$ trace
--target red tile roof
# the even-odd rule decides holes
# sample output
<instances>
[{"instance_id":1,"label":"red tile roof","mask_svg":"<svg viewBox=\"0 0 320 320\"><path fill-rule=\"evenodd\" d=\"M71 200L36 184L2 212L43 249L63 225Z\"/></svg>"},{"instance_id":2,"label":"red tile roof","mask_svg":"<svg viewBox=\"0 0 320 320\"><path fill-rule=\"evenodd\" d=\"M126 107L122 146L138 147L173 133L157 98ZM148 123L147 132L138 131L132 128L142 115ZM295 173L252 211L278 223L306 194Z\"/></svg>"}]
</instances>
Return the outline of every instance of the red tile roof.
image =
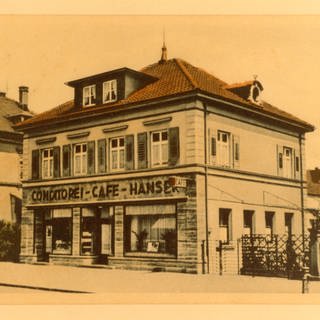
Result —
<instances>
[{"instance_id":1,"label":"red tile roof","mask_svg":"<svg viewBox=\"0 0 320 320\"><path fill-rule=\"evenodd\" d=\"M246 100L227 89L228 84L203 70L192 65L180 59L172 59L159 63L155 63L142 69L141 72L159 79L134 92L126 98L118 101L112 104L97 106L93 108L87 108L80 111L75 109L72 101L67 102L48 111L42 113L18 125L20 128L28 127L50 121L51 122L68 119L87 114L92 114L126 106L166 97L170 97L196 91L200 91L218 98L243 105L251 109L259 110L275 116L296 122L301 125L306 126L312 131L313 126L288 113L277 108L267 103L263 103L262 105L258 105Z\"/></svg>"}]
</instances>

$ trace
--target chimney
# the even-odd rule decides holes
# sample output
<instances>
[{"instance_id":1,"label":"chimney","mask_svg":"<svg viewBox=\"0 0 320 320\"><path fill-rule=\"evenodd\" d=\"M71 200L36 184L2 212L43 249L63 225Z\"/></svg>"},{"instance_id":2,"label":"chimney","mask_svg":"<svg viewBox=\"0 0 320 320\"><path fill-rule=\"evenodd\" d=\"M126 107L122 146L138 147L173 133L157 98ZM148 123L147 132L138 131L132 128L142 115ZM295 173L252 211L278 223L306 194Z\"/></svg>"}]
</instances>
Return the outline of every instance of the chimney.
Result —
<instances>
[{"instance_id":1,"label":"chimney","mask_svg":"<svg viewBox=\"0 0 320 320\"><path fill-rule=\"evenodd\" d=\"M23 110L28 110L28 87L26 86L19 86L19 101L20 105Z\"/></svg>"}]
</instances>

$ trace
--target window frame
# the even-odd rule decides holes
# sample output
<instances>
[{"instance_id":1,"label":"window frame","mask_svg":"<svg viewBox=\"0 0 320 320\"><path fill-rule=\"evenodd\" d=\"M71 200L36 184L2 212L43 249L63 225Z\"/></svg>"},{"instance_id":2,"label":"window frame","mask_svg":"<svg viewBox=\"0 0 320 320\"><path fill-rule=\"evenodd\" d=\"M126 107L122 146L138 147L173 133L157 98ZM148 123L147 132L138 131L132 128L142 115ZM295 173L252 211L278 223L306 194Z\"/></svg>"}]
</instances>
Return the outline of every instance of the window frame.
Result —
<instances>
[{"instance_id":1,"label":"window frame","mask_svg":"<svg viewBox=\"0 0 320 320\"><path fill-rule=\"evenodd\" d=\"M285 146L283 148L282 163L283 177L285 178L289 178L289 179L293 177L293 156L293 149L289 147ZM288 158L286 155L286 151L289 151L290 153L290 157ZM289 159L289 161L287 160Z\"/></svg>"},{"instance_id":2,"label":"window frame","mask_svg":"<svg viewBox=\"0 0 320 320\"><path fill-rule=\"evenodd\" d=\"M53 147L51 147L49 148L41 149L41 178L44 179L52 179L54 175L54 162L53 151ZM45 162L47 162L47 170L45 170ZM48 152L48 156L45 157L45 152Z\"/></svg>"},{"instance_id":3,"label":"window frame","mask_svg":"<svg viewBox=\"0 0 320 320\"><path fill-rule=\"evenodd\" d=\"M111 172L115 172L124 171L125 169L125 136L123 135L124 136L119 136L110 138L109 141L109 169ZM113 160L113 151L116 151L117 153L117 167L115 168L113 168L114 161ZM124 153L122 154L123 160L123 165L124 166L120 167L121 162L120 157L121 159L121 150ZM113 140L117 140L117 146L115 147L112 146L112 142ZM120 142L121 138L123 140L123 144L124 145L120 146Z\"/></svg>"},{"instance_id":4,"label":"window frame","mask_svg":"<svg viewBox=\"0 0 320 320\"><path fill-rule=\"evenodd\" d=\"M112 102L117 101L117 80L115 79L111 79L113 80L108 80L103 82L102 87L102 102L103 104ZM109 93L111 98L107 100L106 97ZM114 92L115 97L113 98L112 99L112 95Z\"/></svg>"},{"instance_id":5,"label":"window frame","mask_svg":"<svg viewBox=\"0 0 320 320\"><path fill-rule=\"evenodd\" d=\"M270 229L270 232L268 233L271 237L275 234L274 230L275 224L275 212L273 211L265 211L265 230ZM270 218L271 224L268 223L268 221Z\"/></svg>"},{"instance_id":6,"label":"window frame","mask_svg":"<svg viewBox=\"0 0 320 320\"><path fill-rule=\"evenodd\" d=\"M161 129L163 130L158 130L150 132L150 164L152 168L159 167L168 166L169 164L169 130L167 129ZM155 163L154 162L155 158L154 151L154 146L159 146L159 162ZM159 141L153 141L153 138L155 134L159 134ZM163 159L163 154L166 153L166 159L165 161L161 160ZM163 140L163 133L166 133L166 140ZM166 147L166 151L163 150L164 146Z\"/></svg>"},{"instance_id":7,"label":"window frame","mask_svg":"<svg viewBox=\"0 0 320 320\"><path fill-rule=\"evenodd\" d=\"M89 107L95 105L96 103L97 96L96 95L96 84L91 84L93 85L84 86L82 90L82 103L84 107ZM89 90L88 95L85 94L86 90ZM86 98L88 98L88 102L86 105ZM93 91L90 90L94 89L93 90Z\"/></svg>"},{"instance_id":8,"label":"window frame","mask_svg":"<svg viewBox=\"0 0 320 320\"><path fill-rule=\"evenodd\" d=\"M231 157L231 133L226 131L220 130L217 131L216 146L216 152L217 164L218 166L227 167L231 167L231 162L232 164ZM226 142L225 142L219 137L223 137L224 136L228 137ZM225 149L227 150L225 152L224 148Z\"/></svg>"},{"instance_id":9,"label":"window frame","mask_svg":"<svg viewBox=\"0 0 320 320\"><path fill-rule=\"evenodd\" d=\"M88 146L86 142L81 142L83 143L77 143L73 145L73 175L75 176L79 176L86 175L88 172ZM80 171L78 174L76 171L76 157L79 156L80 158ZM76 152L76 147L78 146L82 147L81 148L80 152ZM83 146L87 147L85 151L83 151ZM85 158L82 157L85 155Z\"/></svg>"},{"instance_id":10,"label":"window frame","mask_svg":"<svg viewBox=\"0 0 320 320\"><path fill-rule=\"evenodd\" d=\"M254 219L255 211L251 210L243 210L243 229L249 229L249 234L250 236L254 234L255 230ZM250 222L251 223L247 224L248 221L246 220L250 220Z\"/></svg>"},{"instance_id":11,"label":"window frame","mask_svg":"<svg viewBox=\"0 0 320 320\"><path fill-rule=\"evenodd\" d=\"M232 240L232 232L231 234L232 226L232 210L228 208L219 208L218 222L219 230L219 240L223 242L223 244L230 244L230 243ZM226 229L226 239L221 239L221 237L222 229ZM226 223L222 223L223 221L224 220L226 220ZM222 219L223 216L224 219L223 219Z\"/></svg>"}]
</instances>

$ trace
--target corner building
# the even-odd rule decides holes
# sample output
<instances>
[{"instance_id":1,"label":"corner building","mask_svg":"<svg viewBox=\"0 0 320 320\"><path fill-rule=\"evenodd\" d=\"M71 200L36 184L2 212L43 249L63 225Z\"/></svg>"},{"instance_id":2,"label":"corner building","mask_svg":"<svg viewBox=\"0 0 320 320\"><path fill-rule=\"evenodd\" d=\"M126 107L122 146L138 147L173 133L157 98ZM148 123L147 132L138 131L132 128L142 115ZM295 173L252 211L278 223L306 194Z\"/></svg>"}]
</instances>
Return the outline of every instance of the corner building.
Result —
<instances>
[{"instance_id":1,"label":"corner building","mask_svg":"<svg viewBox=\"0 0 320 320\"><path fill-rule=\"evenodd\" d=\"M47 261L51 263L77 265L103 264L118 268L154 269L187 272L217 272L217 243L220 239L228 250L231 261L236 251L235 240L247 233L302 233L304 225L302 175L303 170L305 133L313 130L313 126L259 99L263 84L256 80L234 85L229 85L206 72L180 59L167 59L164 45L161 60L139 71L123 68L68 82L74 90L74 99L18 125L17 129L24 132L24 165L21 262Z\"/></svg>"}]
</instances>

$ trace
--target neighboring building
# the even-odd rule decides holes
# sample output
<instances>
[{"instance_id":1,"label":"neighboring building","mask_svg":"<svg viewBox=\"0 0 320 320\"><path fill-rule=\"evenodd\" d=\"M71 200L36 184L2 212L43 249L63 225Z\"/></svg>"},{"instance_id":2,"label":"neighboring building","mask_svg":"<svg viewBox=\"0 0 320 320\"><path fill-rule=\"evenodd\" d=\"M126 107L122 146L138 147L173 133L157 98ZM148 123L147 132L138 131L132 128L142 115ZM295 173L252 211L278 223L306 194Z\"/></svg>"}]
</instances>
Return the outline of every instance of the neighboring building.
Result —
<instances>
[{"instance_id":1,"label":"neighboring building","mask_svg":"<svg viewBox=\"0 0 320 320\"><path fill-rule=\"evenodd\" d=\"M20 222L21 217L22 189L21 177L22 173L22 153L23 135L21 132L17 132L13 127L16 123L28 119L33 116L28 110L28 88L23 86L19 87L19 102L6 97L5 92L0 92L0 219L13 222Z\"/></svg>"},{"instance_id":2,"label":"neighboring building","mask_svg":"<svg viewBox=\"0 0 320 320\"><path fill-rule=\"evenodd\" d=\"M256 80L234 85L228 85L205 71L179 59L167 60L164 46L161 60L139 71L123 68L68 82L74 90L74 99L22 123L16 127L25 133L24 144L24 169L21 262L46 261L63 264L89 264L102 263L121 268L160 269L190 272L201 272L204 255L208 261L210 272L216 272L216 241L222 240L232 253L236 251L235 240L247 233L269 234L302 233L304 216L301 178L304 171L304 155L305 133L313 131L313 126L259 99L262 84Z\"/></svg>"},{"instance_id":3,"label":"neighboring building","mask_svg":"<svg viewBox=\"0 0 320 320\"><path fill-rule=\"evenodd\" d=\"M306 178L307 182L307 200L306 207L308 211L314 214L314 219L316 216L320 217L320 168L316 168L312 170L307 170L307 174Z\"/></svg>"}]
</instances>

